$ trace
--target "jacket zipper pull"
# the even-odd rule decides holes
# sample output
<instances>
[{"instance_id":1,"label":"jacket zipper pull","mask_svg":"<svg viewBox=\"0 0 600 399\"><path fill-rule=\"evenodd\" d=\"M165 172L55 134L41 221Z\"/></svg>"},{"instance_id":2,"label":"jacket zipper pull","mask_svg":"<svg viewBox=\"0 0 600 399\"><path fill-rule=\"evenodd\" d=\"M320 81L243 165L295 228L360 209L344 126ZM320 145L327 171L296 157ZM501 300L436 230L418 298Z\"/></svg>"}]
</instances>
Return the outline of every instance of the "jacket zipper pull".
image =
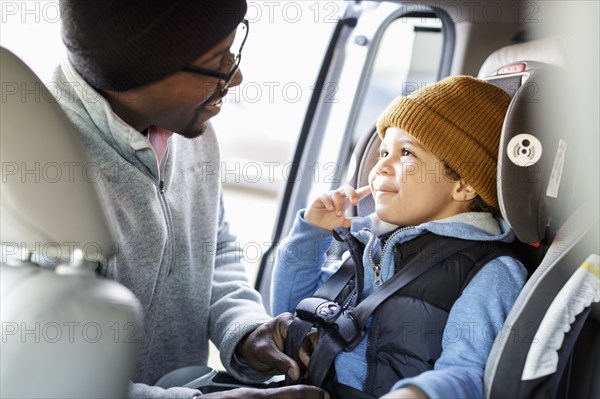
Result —
<instances>
[{"instance_id":1,"label":"jacket zipper pull","mask_svg":"<svg viewBox=\"0 0 600 399\"><path fill-rule=\"evenodd\" d=\"M374 281L374 285L378 287L382 285L383 282L381 278L381 272L379 267L377 267L375 268L374 269L375 276Z\"/></svg>"},{"instance_id":2,"label":"jacket zipper pull","mask_svg":"<svg viewBox=\"0 0 600 399\"><path fill-rule=\"evenodd\" d=\"M159 189L160 193L164 195L164 181L162 180L160 180L159 185Z\"/></svg>"}]
</instances>

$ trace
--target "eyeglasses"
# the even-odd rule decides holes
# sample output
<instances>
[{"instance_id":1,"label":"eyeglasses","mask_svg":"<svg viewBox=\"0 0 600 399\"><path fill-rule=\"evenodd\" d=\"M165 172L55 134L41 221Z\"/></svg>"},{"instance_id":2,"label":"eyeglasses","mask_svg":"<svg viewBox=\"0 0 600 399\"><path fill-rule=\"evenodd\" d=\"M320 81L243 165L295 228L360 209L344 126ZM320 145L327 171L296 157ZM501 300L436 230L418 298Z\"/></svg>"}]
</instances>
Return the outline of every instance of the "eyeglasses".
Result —
<instances>
[{"instance_id":1,"label":"eyeglasses","mask_svg":"<svg viewBox=\"0 0 600 399\"><path fill-rule=\"evenodd\" d=\"M235 54L230 52L228 55L224 56L221 65L221 69L227 68L228 72L224 73L220 71L208 69L196 66L188 66L181 69L184 71L217 78L224 82L221 91L226 91L238 70L241 59L241 54L249 33L249 23L247 19L244 19L240 24L236 32L235 38L231 48L235 48L239 46L239 50Z\"/></svg>"}]
</instances>

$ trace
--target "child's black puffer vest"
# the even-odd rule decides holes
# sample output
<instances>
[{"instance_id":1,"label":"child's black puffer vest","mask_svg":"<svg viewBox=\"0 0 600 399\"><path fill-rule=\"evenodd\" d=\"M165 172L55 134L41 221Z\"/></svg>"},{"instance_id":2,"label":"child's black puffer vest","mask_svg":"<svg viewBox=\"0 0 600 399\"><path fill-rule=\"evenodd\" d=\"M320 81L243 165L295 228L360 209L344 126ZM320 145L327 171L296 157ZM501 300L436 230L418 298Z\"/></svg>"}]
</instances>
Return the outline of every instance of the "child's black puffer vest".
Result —
<instances>
[{"instance_id":1,"label":"child's black puffer vest","mask_svg":"<svg viewBox=\"0 0 600 399\"><path fill-rule=\"evenodd\" d=\"M389 392L394 383L403 378L415 376L432 368L442 351L442 339L449 312L451 308L469 282L482 266L491 260L504 255L512 255L506 244L495 242L481 242L481 244L462 250L447 258L401 289L381 304L373 314L368 336L367 351L368 374L365 386L366 392L377 397ZM399 271L409 260L439 237L431 232L401 244L397 244L394 248L395 273ZM354 260L359 272L363 267L362 260L364 245L351 235L347 229L336 229L337 236L347 244ZM458 338L459 328L465 326L458 326L447 333L455 333L448 339Z\"/></svg>"}]
</instances>

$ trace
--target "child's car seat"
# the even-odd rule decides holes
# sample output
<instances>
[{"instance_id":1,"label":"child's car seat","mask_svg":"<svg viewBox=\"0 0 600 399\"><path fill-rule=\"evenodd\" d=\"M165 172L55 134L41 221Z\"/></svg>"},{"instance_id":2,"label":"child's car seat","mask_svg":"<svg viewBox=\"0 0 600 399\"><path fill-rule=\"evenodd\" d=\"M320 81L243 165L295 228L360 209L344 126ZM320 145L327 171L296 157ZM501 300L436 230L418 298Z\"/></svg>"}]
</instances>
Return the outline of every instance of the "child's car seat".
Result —
<instances>
[{"instance_id":1,"label":"child's car seat","mask_svg":"<svg viewBox=\"0 0 600 399\"><path fill-rule=\"evenodd\" d=\"M502 81L503 72L509 75L527 75L525 81L517 91L508 110L501 137L498 170L498 196L503 216L514 230L520 241L539 245L542 259L533 272L511 311L493 347L486 369L485 379L486 397L496 398L563 397L599 397L600 385L597 379L600 344L599 312L600 290L598 248L598 226L597 199L581 198L582 188L577 180L578 168L584 167L586 160L577 148L583 144L576 132L581 131L565 112L564 85L568 83L564 46L558 37L500 49L485 62L481 72L492 81Z\"/></svg>"},{"instance_id":2,"label":"child's car seat","mask_svg":"<svg viewBox=\"0 0 600 399\"><path fill-rule=\"evenodd\" d=\"M505 47L493 53L482 66L479 76L502 88L513 98L507 114L500 143L498 173L498 196L503 216L515 231L519 241L514 246L531 274L529 280L508 317L504 328L494 344L486 369L485 384L487 397L529 397L533 396L556 397L570 393L575 397L600 397L600 382L593 376L598 374L600 351L598 256L598 213L580 197L576 179L579 157L577 153L578 138L572 129L565 129L567 119L561 109L563 98L560 85L565 84L567 53L564 42L556 37ZM369 172L376 163L380 139L375 131L359 141L354 151L356 170L352 172L349 184L359 187L367 184ZM355 215L364 216L375 211L373 197L367 197L354 209Z\"/></svg>"},{"instance_id":3,"label":"child's car seat","mask_svg":"<svg viewBox=\"0 0 600 399\"><path fill-rule=\"evenodd\" d=\"M116 282L97 278L93 269L99 260L105 260L114 253L115 245L102 209L100 197L93 184L99 176L97 168L86 160L75 129L57 104L54 96L26 65L10 52L0 47L0 73L2 88L2 99L0 120L2 173L1 192L1 216L2 258L0 266L0 294L2 334L0 366L0 397L13 398L127 398L129 381L134 371L141 325L141 307L131 292ZM53 93L66 96L70 93Z\"/></svg>"}]
</instances>

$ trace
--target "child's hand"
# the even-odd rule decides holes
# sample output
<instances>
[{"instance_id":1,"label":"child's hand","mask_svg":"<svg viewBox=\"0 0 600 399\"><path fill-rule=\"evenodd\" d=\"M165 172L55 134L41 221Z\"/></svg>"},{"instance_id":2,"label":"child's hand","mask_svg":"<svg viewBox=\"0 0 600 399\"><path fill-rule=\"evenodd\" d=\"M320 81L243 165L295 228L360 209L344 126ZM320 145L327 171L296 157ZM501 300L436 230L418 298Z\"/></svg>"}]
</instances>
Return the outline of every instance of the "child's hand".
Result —
<instances>
[{"instance_id":1,"label":"child's hand","mask_svg":"<svg viewBox=\"0 0 600 399\"><path fill-rule=\"evenodd\" d=\"M307 209L303 219L316 226L328 230L332 230L340 226L349 227L353 218L346 218L344 214L347 208L357 205L360 200L371 193L370 186L366 186L356 189L348 185L345 185L334 191L327 192L315 200Z\"/></svg>"}]
</instances>

